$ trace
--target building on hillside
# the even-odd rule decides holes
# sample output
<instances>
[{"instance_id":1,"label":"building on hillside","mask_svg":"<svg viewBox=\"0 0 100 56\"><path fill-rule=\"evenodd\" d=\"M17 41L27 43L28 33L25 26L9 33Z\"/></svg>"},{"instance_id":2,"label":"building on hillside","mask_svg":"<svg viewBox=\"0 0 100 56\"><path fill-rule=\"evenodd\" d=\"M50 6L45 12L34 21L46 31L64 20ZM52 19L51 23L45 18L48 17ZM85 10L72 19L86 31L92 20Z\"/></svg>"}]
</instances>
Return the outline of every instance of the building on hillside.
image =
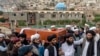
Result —
<instances>
[{"instance_id":1,"label":"building on hillside","mask_svg":"<svg viewBox=\"0 0 100 56\"><path fill-rule=\"evenodd\" d=\"M18 24L19 21L23 21L27 24L25 25L29 25L32 24L30 25L36 24L41 21L42 22L44 22L46 20L54 20L52 21L61 20L82 20L83 18L83 16L84 12L82 11L17 11L13 12L5 12L10 14L8 14L9 16L9 21L11 24L13 26L17 24Z\"/></svg>"}]
</instances>

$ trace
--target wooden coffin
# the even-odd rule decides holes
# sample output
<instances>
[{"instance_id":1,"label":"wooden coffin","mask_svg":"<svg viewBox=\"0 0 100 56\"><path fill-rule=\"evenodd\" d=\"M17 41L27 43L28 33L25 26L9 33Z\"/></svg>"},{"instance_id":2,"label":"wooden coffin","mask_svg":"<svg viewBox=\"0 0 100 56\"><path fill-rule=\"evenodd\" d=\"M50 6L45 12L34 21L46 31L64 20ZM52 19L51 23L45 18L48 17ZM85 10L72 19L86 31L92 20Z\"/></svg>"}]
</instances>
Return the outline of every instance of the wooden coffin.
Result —
<instances>
[{"instance_id":1,"label":"wooden coffin","mask_svg":"<svg viewBox=\"0 0 100 56\"><path fill-rule=\"evenodd\" d=\"M35 34L37 31L39 35L40 33L40 39L43 40L47 40L47 36L51 35L52 34L56 34L58 36L56 37L61 36L66 34L66 30L64 29L58 29L54 31L52 31L44 29L27 29L23 31L25 32L24 33L27 35L27 39L30 39L31 35ZM20 32L22 30L18 28L17 27L16 32Z\"/></svg>"}]
</instances>

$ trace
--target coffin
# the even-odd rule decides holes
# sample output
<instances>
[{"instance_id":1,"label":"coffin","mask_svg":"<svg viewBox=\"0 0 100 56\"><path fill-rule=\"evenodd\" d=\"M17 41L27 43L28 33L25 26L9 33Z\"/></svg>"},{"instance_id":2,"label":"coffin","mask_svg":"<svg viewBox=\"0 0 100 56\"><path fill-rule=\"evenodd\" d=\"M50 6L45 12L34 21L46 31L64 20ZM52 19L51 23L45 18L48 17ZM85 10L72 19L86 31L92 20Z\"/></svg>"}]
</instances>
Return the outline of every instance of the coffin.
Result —
<instances>
[{"instance_id":1,"label":"coffin","mask_svg":"<svg viewBox=\"0 0 100 56\"><path fill-rule=\"evenodd\" d=\"M56 34L57 36L58 37L66 34L66 30L64 29L58 29L54 31L52 31L45 29L25 29L24 32L27 36L27 39L30 39L31 35L35 34L37 31L39 35L40 33L40 39L43 40L47 40L47 36L51 35L52 34ZM16 31L16 32L20 32L21 30L21 28L17 28Z\"/></svg>"}]
</instances>

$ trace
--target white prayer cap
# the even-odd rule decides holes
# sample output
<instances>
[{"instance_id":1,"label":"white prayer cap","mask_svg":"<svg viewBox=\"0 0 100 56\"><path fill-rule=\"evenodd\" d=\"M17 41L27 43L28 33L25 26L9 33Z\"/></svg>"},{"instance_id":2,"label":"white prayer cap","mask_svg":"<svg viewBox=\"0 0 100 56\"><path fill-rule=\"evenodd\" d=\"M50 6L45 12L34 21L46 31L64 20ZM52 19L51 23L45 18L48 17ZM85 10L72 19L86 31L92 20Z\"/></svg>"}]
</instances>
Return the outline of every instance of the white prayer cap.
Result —
<instances>
[{"instance_id":1,"label":"white prayer cap","mask_svg":"<svg viewBox=\"0 0 100 56\"><path fill-rule=\"evenodd\" d=\"M5 37L5 35L1 33L0 36L1 37Z\"/></svg>"},{"instance_id":2,"label":"white prayer cap","mask_svg":"<svg viewBox=\"0 0 100 56\"><path fill-rule=\"evenodd\" d=\"M38 37L37 38L41 37L39 36L41 35L37 33L34 35Z\"/></svg>"},{"instance_id":3,"label":"white prayer cap","mask_svg":"<svg viewBox=\"0 0 100 56\"><path fill-rule=\"evenodd\" d=\"M55 28L57 26L53 25L52 24L51 28Z\"/></svg>"},{"instance_id":4,"label":"white prayer cap","mask_svg":"<svg viewBox=\"0 0 100 56\"><path fill-rule=\"evenodd\" d=\"M92 27L88 30L96 30L96 27Z\"/></svg>"},{"instance_id":5,"label":"white prayer cap","mask_svg":"<svg viewBox=\"0 0 100 56\"><path fill-rule=\"evenodd\" d=\"M32 41L36 38L35 35L31 35L31 41Z\"/></svg>"},{"instance_id":6,"label":"white prayer cap","mask_svg":"<svg viewBox=\"0 0 100 56\"><path fill-rule=\"evenodd\" d=\"M65 26L66 28L71 27L71 25L67 25Z\"/></svg>"},{"instance_id":7,"label":"white prayer cap","mask_svg":"<svg viewBox=\"0 0 100 56\"><path fill-rule=\"evenodd\" d=\"M79 31L79 29L73 29L73 31Z\"/></svg>"},{"instance_id":8,"label":"white prayer cap","mask_svg":"<svg viewBox=\"0 0 100 56\"><path fill-rule=\"evenodd\" d=\"M36 33L37 34L31 35L31 41L35 40L33 39L37 39L41 36L40 35Z\"/></svg>"},{"instance_id":9,"label":"white prayer cap","mask_svg":"<svg viewBox=\"0 0 100 56\"><path fill-rule=\"evenodd\" d=\"M87 24L84 25L89 27L89 25Z\"/></svg>"}]
</instances>

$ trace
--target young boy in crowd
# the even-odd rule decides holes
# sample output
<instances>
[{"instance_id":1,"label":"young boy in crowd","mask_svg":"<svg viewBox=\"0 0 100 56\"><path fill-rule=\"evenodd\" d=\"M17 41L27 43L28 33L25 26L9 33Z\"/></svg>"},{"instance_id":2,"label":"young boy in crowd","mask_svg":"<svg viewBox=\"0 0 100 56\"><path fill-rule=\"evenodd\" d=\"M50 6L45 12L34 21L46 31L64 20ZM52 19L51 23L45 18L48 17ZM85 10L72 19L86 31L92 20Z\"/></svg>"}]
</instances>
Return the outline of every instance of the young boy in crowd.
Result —
<instances>
[{"instance_id":1,"label":"young boy in crowd","mask_svg":"<svg viewBox=\"0 0 100 56\"><path fill-rule=\"evenodd\" d=\"M10 56L18 56L18 50L22 45L22 44L19 38L18 38L14 40L13 41L13 47L11 51Z\"/></svg>"}]
</instances>

